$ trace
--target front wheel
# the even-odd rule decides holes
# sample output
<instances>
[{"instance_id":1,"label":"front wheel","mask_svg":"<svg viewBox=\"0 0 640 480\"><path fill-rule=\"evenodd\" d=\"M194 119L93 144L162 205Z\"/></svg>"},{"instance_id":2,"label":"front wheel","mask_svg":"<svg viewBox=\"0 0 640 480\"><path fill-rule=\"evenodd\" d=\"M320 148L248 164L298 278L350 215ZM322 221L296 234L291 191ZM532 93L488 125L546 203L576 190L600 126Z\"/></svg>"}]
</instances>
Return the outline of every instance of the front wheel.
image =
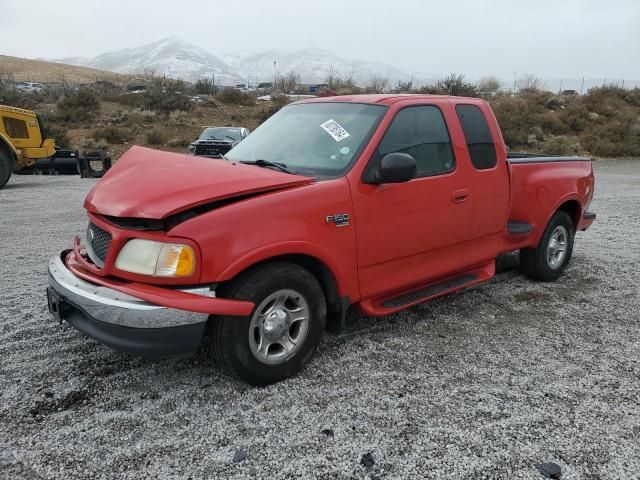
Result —
<instances>
[{"instance_id":1,"label":"front wheel","mask_svg":"<svg viewBox=\"0 0 640 480\"><path fill-rule=\"evenodd\" d=\"M557 211L553 216L546 227L539 244L536 248L528 248L520 250L520 262L523 273L531 278L542 281L553 281L560 277L570 260L573 248L575 232L574 223L569 214L563 211Z\"/></svg>"},{"instance_id":2,"label":"front wheel","mask_svg":"<svg viewBox=\"0 0 640 480\"><path fill-rule=\"evenodd\" d=\"M274 262L256 268L242 275L221 288L220 297L251 301L256 305L249 317L220 316L211 318L209 325L209 337L214 360L227 371L252 385L266 385L280 381L295 374L305 365L315 352L324 331L326 320L326 306L324 293L318 282L310 272L298 265L282 262Z\"/></svg>"}]
</instances>

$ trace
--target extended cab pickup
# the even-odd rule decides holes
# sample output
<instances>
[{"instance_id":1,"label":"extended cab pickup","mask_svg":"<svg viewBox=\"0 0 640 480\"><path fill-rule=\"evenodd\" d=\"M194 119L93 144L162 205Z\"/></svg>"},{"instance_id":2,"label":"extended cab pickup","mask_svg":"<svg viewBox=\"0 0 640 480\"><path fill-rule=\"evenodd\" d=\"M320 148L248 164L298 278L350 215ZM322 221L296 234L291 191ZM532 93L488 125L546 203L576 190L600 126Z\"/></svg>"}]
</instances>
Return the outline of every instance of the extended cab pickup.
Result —
<instances>
[{"instance_id":1,"label":"extended cab pickup","mask_svg":"<svg viewBox=\"0 0 640 480\"><path fill-rule=\"evenodd\" d=\"M352 305L368 316L384 316L493 277L497 255L519 249L522 272L532 278L546 282L558 278L570 260L576 231L587 229L596 216L588 210L595 186L589 158L509 155L490 105L480 99L438 96L366 95L306 100L285 107L221 159L214 160L132 147L90 192L84 204L90 221L85 234L76 238L73 248L54 255L49 264L48 302L51 313L93 338L120 351L149 356L185 355L195 351L207 330L213 356L226 369L251 384L268 384L297 373L313 354L327 325L343 326L346 311Z\"/></svg>"}]
</instances>

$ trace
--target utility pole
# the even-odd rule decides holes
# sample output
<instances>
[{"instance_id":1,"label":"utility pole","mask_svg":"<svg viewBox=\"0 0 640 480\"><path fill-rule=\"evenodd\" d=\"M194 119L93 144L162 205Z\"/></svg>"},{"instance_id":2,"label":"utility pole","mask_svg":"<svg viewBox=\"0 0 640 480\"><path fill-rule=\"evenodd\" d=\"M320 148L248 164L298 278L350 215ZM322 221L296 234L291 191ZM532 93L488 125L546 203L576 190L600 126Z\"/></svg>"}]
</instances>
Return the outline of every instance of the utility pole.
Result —
<instances>
[{"instance_id":1,"label":"utility pole","mask_svg":"<svg viewBox=\"0 0 640 480\"><path fill-rule=\"evenodd\" d=\"M514 76L513 89L513 95L517 94L516 93L516 86L517 72L514 72Z\"/></svg>"},{"instance_id":2,"label":"utility pole","mask_svg":"<svg viewBox=\"0 0 640 480\"><path fill-rule=\"evenodd\" d=\"M273 61L274 69L274 77L272 91L275 92L276 82L276 60Z\"/></svg>"}]
</instances>

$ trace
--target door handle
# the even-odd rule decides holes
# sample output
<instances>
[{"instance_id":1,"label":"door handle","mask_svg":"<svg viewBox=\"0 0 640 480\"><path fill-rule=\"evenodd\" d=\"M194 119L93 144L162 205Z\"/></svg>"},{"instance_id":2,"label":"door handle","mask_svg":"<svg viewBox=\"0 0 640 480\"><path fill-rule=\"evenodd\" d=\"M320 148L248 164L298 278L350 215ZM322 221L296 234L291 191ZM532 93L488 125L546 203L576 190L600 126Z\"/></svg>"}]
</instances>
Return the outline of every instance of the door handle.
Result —
<instances>
[{"instance_id":1,"label":"door handle","mask_svg":"<svg viewBox=\"0 0 640 480\"><path fill-rule=\"evenodd\" d=\"M461 189L454 191L452 194L452 198L453 202L457 203L461 203L465 201L469 198L471 192L467 189Z\"/></svg>"}]
</instances>

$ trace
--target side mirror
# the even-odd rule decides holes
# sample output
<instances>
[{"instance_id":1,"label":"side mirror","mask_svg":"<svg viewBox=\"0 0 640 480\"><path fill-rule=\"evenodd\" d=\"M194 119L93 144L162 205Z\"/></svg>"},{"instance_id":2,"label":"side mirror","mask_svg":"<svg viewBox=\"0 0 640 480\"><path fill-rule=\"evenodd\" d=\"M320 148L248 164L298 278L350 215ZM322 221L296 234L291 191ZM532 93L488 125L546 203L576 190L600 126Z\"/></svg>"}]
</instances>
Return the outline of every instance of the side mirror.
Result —
<instances>
[{"instance_id":1,"label":"side mirror","mask_svg":"<svg viewBox=\"0 0 640 480\"><path fill-rule=\"evenodd\" d=\"M375 183L381 184L386 183L401 183L406 182L416 177L417 173L417 168L415 160L411 155L404 153L389 153L382 158L380 165L374 172Z\"/></svg>"}]
</instances>

